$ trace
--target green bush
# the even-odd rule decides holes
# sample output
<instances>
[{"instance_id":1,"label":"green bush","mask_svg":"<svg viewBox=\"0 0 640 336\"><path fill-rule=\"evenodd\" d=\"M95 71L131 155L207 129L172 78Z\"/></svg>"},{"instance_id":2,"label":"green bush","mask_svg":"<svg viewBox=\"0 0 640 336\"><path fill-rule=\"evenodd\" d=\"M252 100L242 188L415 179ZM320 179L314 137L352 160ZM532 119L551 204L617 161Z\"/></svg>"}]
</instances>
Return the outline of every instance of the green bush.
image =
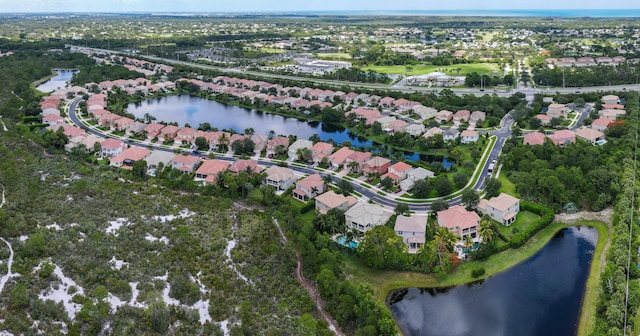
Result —
<instances>
[{"instance_id":1,"label":"green bush","mask_svg":"<svg viewBox=\"0 0 640 336\"><path fill-rule=\"evenodd\" d=\"M472 277L476 278L481 276L485 274L485 269L483 267L479 267L481 268L473 269L471 272Z\"/></svg>"}]
</instances>

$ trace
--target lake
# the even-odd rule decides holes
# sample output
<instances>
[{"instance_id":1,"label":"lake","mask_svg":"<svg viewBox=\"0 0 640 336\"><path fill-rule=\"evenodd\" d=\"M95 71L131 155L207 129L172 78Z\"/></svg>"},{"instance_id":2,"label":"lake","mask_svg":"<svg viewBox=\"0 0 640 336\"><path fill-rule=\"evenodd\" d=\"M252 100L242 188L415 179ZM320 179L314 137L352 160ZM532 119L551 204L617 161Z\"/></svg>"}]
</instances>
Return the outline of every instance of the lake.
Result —
<instances>
[{"instance_id":1,"label":"lake","mask_svg":"<svg viewBox=\"0 0 640 336\"><path fill-rule=\"evenodd\" d=\"M504 272L489 278L482 282L441 289L427 289L411 288L392 292L389 297L389 306L405 335L450 336L483 335L502 336L516 335L521 336L555 335L564 336L576 334L580 316L582 302L591 262L598 236L597 230L589 227L570 227L559 232L544 248L529 259Z\"/></svg>"},{"instance_id":2,"label":"lake","mask_svg":"<svg viewBox=\"0 0 640 336\"><path fill-rule=\"evenodd\" d=\"M35 88L42 92L50 92L54 91L58 89L65 88L67 84L72 78L75 73L79 72L79 70L54 70L58 74L47 81Z\"/></svg>"},{"instance_id":3,"label":"lake","mask_svg":"<svg viewBox=\"0 0 640 336\"><path fill-rule=\"evenodd\" d=\"M187 124L196 129L200 124L208 122L211 126L220 129L232 129L239 133L243 133L245 129L253 128L256 134L268 135L272 129L276 134L289 135L295 135L300 139L307 139L316 133L324 141L331 139L339 144L349 140L353 146L373 151L376 145L370 140L360 137L348 130L319 122L309 122L236 106L225 104L195 96L185 95L178 95L147 100L140 103L129 104L125 109L137 118L141 118L148 113L153 116L159 121L170 122L176 122L181 126ZM441 161L447 169L453 164L445 159L411 153L404 153L407 159L413 161L421 160L431 162L435 160Z\"/></svg>"}]
</instances>

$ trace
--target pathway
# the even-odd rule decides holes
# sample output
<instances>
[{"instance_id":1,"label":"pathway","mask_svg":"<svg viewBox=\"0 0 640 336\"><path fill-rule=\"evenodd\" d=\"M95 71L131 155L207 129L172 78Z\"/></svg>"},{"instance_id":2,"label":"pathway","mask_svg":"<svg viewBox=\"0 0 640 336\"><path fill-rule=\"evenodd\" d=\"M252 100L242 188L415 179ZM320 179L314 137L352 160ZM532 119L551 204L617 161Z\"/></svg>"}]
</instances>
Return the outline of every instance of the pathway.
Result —
<instances>
[{"instance_id":1,"label":"pathway","mask_svg":"<svg viewBox=\"0 0 640 336\"><path fill-rule=\"evenodd\" d=\"M297 280L305 289L310 297L316 301L316 308L323 319L328 323L329 327L336 335L341 336L346 335L341 330L336 322L324 309L326 303L319 296L317 289L312 282L305 278L302 271L302 261L300 252L296 250L296 255L297 265L294 273ZM288 241L281 228L277 219L273 218L274 222L280 235L281 242L286 245Z\"/></svg>"},{"instance_id":2,"label":"pathway","mask_svg":"<svg viewBox=\"0 0 640 336\"><path fill-rule=\"evenodd\" d=\"M2 208L6 202L5 195L5 188L3 184L0 184L1 187L2 185L2 200L0 204L0 208Z\"/></svg>"},{"instance_id":3,"label":"pathway","mask_svg":"<svg viewBox=\"0 0 640 336\"><path fill-rule=\"evenodd\" d=\"M2 121L2 116L0 116L0 122L2 125L3 131L8 131L8 130L3 120Z\"/></svg>"},{"instance_id":4,"label":"pathway","mask_svg":"<svg viewBox=\"0 0 640 336\"><path fill-rule=\"evenodd\" d=\"M10 254L7 267L7 273L0 278L0 294L8 280L18 275L16 272L16 274L12 273L12 267L14 255L14 252L10 243L5 240L4 238L0 238L8 247L10 252Z\"/></svg>"}]
</instances>

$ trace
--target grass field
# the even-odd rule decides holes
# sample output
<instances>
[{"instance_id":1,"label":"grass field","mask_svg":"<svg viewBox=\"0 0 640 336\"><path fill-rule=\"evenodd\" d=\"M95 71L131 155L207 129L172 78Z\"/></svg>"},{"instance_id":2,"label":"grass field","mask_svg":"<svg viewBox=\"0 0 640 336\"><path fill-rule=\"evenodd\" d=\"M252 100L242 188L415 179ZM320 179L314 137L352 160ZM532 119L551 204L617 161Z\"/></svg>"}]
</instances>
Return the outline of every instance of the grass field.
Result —
<instances>
[{"instance_id":1,"label":"grass field","mask_svg":"<svg viewBox=\"0 0 640 336\"><path fill-rule=\"evenodd\" d=\"M328 60L351 60L352 58L350 54L346 53L318 53L318 58Z\"/></svg>"},{"instance_id":2,"label":"grass field","mask_svg":"<svg viewBox=\"0 0 640 336\"><path fill-rule=\"evenodd\" d=\"M504 172L501 172L498 178L498 179L502 184L500 191L501 192L517 197L521 197L520 196L516 191L516 187L514 183L509 180Z\"/></svg>"},{"instance_id":3,"label":"grass field","mask_svg":"<svg viewBox=\"0 0 640 336\"><path fill-rule=\"evenodd\" d=\"M440 66L424 64L420 64L408 67L403 65L387 66L368 66L362 69L367 70L373 70L380 73L393 74L416 75L426 74L434 72L442 72L448 75L457 76L458 72L457 69L460 68L460 75L463 76L470 73L475 72L479 74L496 75L501 75L502 73L499 69L498 65L494 63L475 63L473 64L458 64L446 66Z\"/></svg>"},{"instance_id":4,"label":"grass field","mask_svg":"<svg viewBox=\"0 0 640 336\"><path fill-rule=\"evenodd\" d=\"M541 217L537 215L528 211L522 211L517 214L517 218L515 222L510 226L498 225L498 231L508 239L511 240L514 234L514 229L521 231L525 230L528 226L534 222L535 220Z\"/></svg>"}]
</instances>

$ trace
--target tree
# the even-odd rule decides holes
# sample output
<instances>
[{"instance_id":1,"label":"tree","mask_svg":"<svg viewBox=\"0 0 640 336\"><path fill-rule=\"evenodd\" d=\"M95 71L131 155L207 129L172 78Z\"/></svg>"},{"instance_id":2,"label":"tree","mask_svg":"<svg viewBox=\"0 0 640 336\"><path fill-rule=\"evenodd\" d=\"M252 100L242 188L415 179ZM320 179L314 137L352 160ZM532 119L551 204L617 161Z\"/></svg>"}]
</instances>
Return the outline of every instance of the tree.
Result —
<instances>
[{"instance_id":1,"label":"tree","mask_svg":"<svg viewBox=\"0 0 640 336\"><path fill-rule=\"evenodd\" d=\"M417 198L425 198L428 196L431 191L431 182L426 179L422 179L415 181L412 191L413 195Z\"/></svg>"},{"instance_id":2,"label":"tree","mask_svg":"<svg viewBox=\"0 0 640 336\"><path fill-rule=\"evenodd\" d=\"M495 232L493 227L491 224L491 220L483 217L480 223L479 233L482 238L484 243L491 245L495 242L495 238L497 237L497 233Z\"/></svg>"},{"instance_id":3,"label":"tree","mask_svg":"<svg viewBox=\"0 0 640 336\"><path fill-rule=\"evenodd\" d=\"M466 174L462 173L458 173L453 176L453 178L454 182L457 187L460 188L464 187L467 183L468 179L468 177Z\"/></svg>"},{"instance_id":4,"label":"tree","mask_svg":"<svg viewBox=\"0 0 640 336\"><path fill-rule=\"evenodd\" d=\"M365 233L363 240L358 246L358 252L368 266L378 269L384 269L388 268L403 269L407 264L410 256L406 253L407 247L402 240L402 237L398 236L393 229L385 226L378 226Z\"/></svg>"},{"instance_id":5,"label":"tree","mask_svg":"<svg viewBox=\"0 0 640 336\"><path fill-rule=\"evenodd\" d=\"M373 135L378 135L382 134L383 131L382 126L378 121L374 121L372 125L371 131Z\"/></svg>"},{"instance_id":6,"label":"tree","mask_svg":"<svg viewBox=\"0 0 640 336\"><path fill-rule=\"evenodd\" d=\"M477 192L471 189L467 189L463 192L462 197L462 202L467 210L470 211L476 207L479 201L479 196Z\"/></svg>"},{"instance_id":7,"label":"tree","mask_svg":"<svg viewBox=\"0 0 640 336\"><path fill-rule=\"evenodd\" d=\"M144 160L139 160L135 162L134 163L132 169L132 174L134 178L138 178L144 180L145 180L147 175L147 162Z\"/></svg>"},{"instance_id":8,"label":"tree","mask_svg":"<svg viewBox=\"0 0 640 336\"><path fill-rule=\"evenodd\" d=\"M359 162L355 161L352 161L347 164L347 166L348 170L352 172L358 172L360 168L360 166Z\"/></svg>"},{"instance_id":9,"label":"tree","mask_svg":"<svg viewBox=\"0 0 640 336\"><path fill-rule=\"evenodd\" d=\"M223 132L219 138L218 140L219 146L219 152L224 153L228 151L228 145L230 140L228 135L224 132Z\"/></svg>"},{"instance_id":10,"label":"tree","mask_svg":"<svg viewBox=\"0 0 640 336\"><path fill-rule=\"evenodd\" d=\"M394 182L391 178L387 176L388 177L384 177L381 181L381 185L386 189L390 189L394 186Z\"/></svg>"},{"instance_id":11,"label":"tree","mask_svg":"<svg viewBox=\"0 0 640 336\"><path fill-rule=\"evenodd\" d=\"M246 138L246 139L237 140L231 145L232 149L236 155L252 155L254 152L255 147L255 143L250 139Z\"/></svg>"},{"instance_id":12,"label":"tree","mask_svg":"<svg viewBox=\"0 0 640 336\"><path fill-rule=\"evenodd\" d=\"M435 200L431 205L431 208L432 212L436 213L436 212L448 209L449 208L449 204L446 200L438 199L439 200Z\"/></svg>"},{"instance_id":13,"label":"tree","mask_svg":"<svg viewBox=\"0 0 640 336\"><path fill-rule=\"evenodd\" d=\"M502 182L494 178L492 178L487 181L487 183L485 187L486 197L491 198L491 197L495 197L499 195L499 192L502 186Z\"/></svg>"},{"instance_id":14,"label":"tree","mask_svg":"<svg viewBox=\"0 0 640 336\"><path fill-rule=\"evenodd\" d=\"M405 203L398 203L395 208L394 211L395 214L400 215L408 215L410 210L408 205Z\"/></svg>"},{"instance_id":15,"label":"tree","mask_svg":"<svg viewBox=\"0 0 640 336\"><path fill-rule=\"evenodd\" d=\"M196 147L201 151L205 151L209 149L209 145L207 139L204 137L196 137L195 142Z\"/></svg>"},{"instance_id":16,"label":"tree","mask_svg":"<svg viewBox=\"0 0 640 336\"><path fill-rule=\"evenodd\" d=\"M255 134L255 130L252 128L247 128L244 130L244 134L247 135L251 135Z\"/></svg>"},{"instance_id":17,"label":"tree","mask_svg":"<svg viewBox=\"0 0 640 336\"><path fill-rule=\"evenodd\" d=\"M157 118L148 113L146 113L143 115L143 119L145 123L150 124L154 121L158 119Z\"/></svg>"},{"instance_id":18,"label":"tree","mask_svg":"<svg viewBox=\"0 0 640 336\"><path fill-rule=\"evenodd\" d=\"M345 220L344 211L337 208L334 208L329 210L326 214L322 215L323 214L318 215L313 221L314 225L318 231L322 232L326 232L332 235L336 233L345 231L346 227L345 224Z\"/></svg>"},{"instance_id":19,"label":"tree","mask_svg":"<svg viewBox=\"0 0 640 336\"><path fill-rule=\"evenodd\" d=\"M434 186L439 196L444 196L449 194L452 192L453 188L451 181L444 175L440 175L436 180L434 184Z\"/></svg>"},{"instance_id":20,"label":"tree","mask_svg":"<svg viewBox=\"0 0 640 336\"><path fill-rule=\"evenodd\" d=\"M339 181L337 185L340 190L341 190L343 195L347 196L351 194L353 191L353 187L350 182L347 181L343 179Z\"/></svg>"}]
</instances>

